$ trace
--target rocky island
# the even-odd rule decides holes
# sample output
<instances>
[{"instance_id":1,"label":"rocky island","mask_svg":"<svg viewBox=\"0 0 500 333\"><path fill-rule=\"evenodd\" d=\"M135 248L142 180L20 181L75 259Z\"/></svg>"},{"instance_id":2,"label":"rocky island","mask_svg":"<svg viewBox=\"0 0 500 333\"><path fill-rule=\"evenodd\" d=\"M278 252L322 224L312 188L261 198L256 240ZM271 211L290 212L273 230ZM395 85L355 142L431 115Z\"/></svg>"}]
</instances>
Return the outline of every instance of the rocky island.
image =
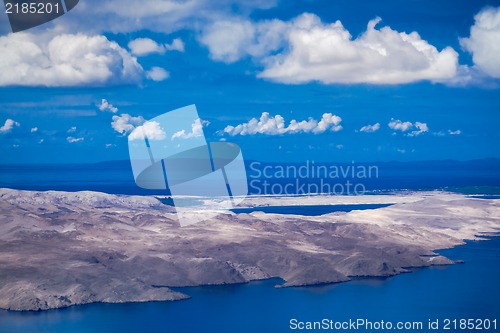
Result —
<instances>
[{"instance_id":1,"label":"rocky island","mask_svg":"<svg viewBox=\"0 0 500 333\"><path fill-rule=\"evenodd\" d=\"M180 228L173 208L155 197L113 195L95 192L40 192L0 189L0 308L12 310L42 310L95 302L134 302L184 299L190 296L174 291L171 287L239 283L279 276L284 282L283 287L347 281L356 276L390 276L406 272L412 267L450 264L454 262L433 251L462 244L467 240L479 239L500 232L500 204L494 200L470 198L462 195L440 192L421 192L401 194L359 196L249 197L242 203L246 207L272 205L393 204L383 208L310 216L256 212L236 214L228 211L204 222Z\"/></svg>"}]
</instances>

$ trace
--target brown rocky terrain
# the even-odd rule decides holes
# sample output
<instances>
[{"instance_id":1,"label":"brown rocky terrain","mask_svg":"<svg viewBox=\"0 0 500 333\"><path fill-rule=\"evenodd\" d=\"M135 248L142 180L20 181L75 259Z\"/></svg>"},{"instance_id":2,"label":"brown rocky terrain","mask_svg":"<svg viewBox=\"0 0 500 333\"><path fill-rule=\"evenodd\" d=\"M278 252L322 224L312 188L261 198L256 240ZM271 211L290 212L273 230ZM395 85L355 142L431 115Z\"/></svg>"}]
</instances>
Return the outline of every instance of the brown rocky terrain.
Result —
<instances>
[{"instance_id":1,"label":"brown rocky terrain","mask_svg":"<svg viewBox=\"0 0 500 333\"><path fill-rule=\"evenodd\" d=\"M396 203L386 208L311 216L255 213L245 214L224 213L207 221L181 228L176 219L174 208L163 204L155 197L119 196L93 192L35 192L0 189L0 308L15 310L41 310L95 302L130 302L183 299L189 296L173 291L170 287L237 283L280 276L285 282L283 287L347 281L356 276L390 276L409 271L408 267L420 267L453 263L432 251L462 244L465 239L476 239L476 235L487 235L500 231L500 208L498 201L467 198L460 195L438 192L388 196L340 197L329 196L284 198L252 197L243 202L245 206L353 203Z\"/></svg>"}]
</instances>

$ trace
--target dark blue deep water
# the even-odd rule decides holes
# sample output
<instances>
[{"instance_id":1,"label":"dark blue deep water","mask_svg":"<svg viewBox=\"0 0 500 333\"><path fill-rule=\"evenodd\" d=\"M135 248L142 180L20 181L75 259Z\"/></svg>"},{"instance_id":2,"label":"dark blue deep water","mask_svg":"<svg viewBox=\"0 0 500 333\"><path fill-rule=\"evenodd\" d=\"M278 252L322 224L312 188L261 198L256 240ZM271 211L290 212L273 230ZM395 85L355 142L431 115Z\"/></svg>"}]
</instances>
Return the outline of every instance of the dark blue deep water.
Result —
<instances>
[{"instance_id":1,"label":"dark blue deep water","mask_svg":"<svg viewBox=\"0 0 500 333\"><path fill-rule=\"evenodd\" d=\"M243 213L249 214L249 213L258 211L266 213L277 214L293 214L307 216L316 216L336 212L349 212L355 210L364 210L381 208L390 206L390 204L339 204L337 205L300 205L290 206L263 206L248 208L240 208L232 209L231 211L238 214Z\"/></svg>"},{"instance_id":2,"label":"dark blue deep water","mask_svg":"<svg viewBox=\"0 0 500 333\"><path fill-rule=\"evenodd\" d=\"M426 327L428 320L440 320L441 328L445 319L497 319L497 330L480 330L484 332L498 332L500 316L500 236L488 241L470 242L466 245L439 252L451 258L464 260L465 264L418 269L414 272L385 279L362 279L340 284L298 288L273 288L282 281L277 279L237 285L191 287L177 289L193 297L186 301L118 304L93 304L43 312L14 312L0 311L0 333L30 332L118 332L242 332L293 332L289 326L290 320L295 318L300 321L320 321L325 318L337 321L364 319L374 322L383 320L395 323L400 321L421 322ZM440 330L433 332L475 332L472 330ZM419 330L411 330L407 332L420 332ZM430 332L424 328L421 332Z\"/></svg>"},{"instance_id":3,"label":"dark blue deep water","mask_svg":"<svg viewBox=\"0 0 500 333\"><path fill-rule=\"evenodd\" d=\"M440 189L470 194L479 194L500 195L500 159L485 159L472 161L445 161L346 163L315 163L309 162L290 164L264 163L252 161L246 162L249 194L283 195L328 193L341 194L353 194L356 185L358 190L363 189L371 193L405 190L431 190ZM140 189L135 185L129 161L115 161L92 164L40 165L0 165L0 187L29 190L50 190L73 191L89 190L115 194L134 194L145 195L156 194L165 195L169 192ZM353 168L366 170L375 166L377 171L361 174L348 172ZM343 170L347 173L339 172L338 177L329 172L321 172L320 168ZM296 178L293 172L280 173L279 169L289 169L297 171ZM288 191L286 185L290 186Z\"/></svg>"}]
</instances>

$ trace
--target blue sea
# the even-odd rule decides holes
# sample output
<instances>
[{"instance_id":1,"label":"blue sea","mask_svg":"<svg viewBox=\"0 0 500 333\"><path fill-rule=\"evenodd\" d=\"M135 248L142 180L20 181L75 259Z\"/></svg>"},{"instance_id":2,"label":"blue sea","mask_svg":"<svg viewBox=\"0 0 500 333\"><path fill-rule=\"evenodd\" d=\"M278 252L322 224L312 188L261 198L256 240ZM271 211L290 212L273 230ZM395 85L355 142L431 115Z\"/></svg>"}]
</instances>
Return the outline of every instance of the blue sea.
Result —
<instances>
[{"instance_id":1,"label":"blue sea","mask_svg":"<svg viewBox=\"0 0 500 333\"><path fill-rule=\"evenodd\" d=\"M340 323L359 320L376 325L382 322L415 324L422 323L422 329L405 330L409 332L500 332L500 236L490 240L471 243L439 252L450 258L464 260L464 264L417 269L411 273L384 279L374 278L358 279L345 283L299 288L274 288L284 281L275 279L235 285L176 288L193 298L183 301L116 304L93 304L40 312L12 312L0 310L0 333L72 332L174 332L292 332L309 330L292 329L308 322ZM482 160L466 162L447 161L439 162L388 162L379 164L379 177L364 180L369 193L389 193L408 190L414 191L439 189L453 191L489 199L498 199L500 192L500 160ZM61 190L68 191L91 190L119 194L166 194L161 192L145 191L136 187L128 163L114 162L88 165L0 165L0 187L33 190ZM261 207L254 209L266 212L311 215L336 211L380 208L370 205L333 205L329 206ZM482 321L482 330L461 330L460 323L464 320L473 319L476 324ZM360 326L356 331L365 332L382 331ZM280 185L291 179L266 179ZM427 328L430 321L439 325L437 330ZM494 319L498 328L486 330L486 322L492 328ZM312 183L320 180L312 177L305 180ZM450 330L444 330L446 322Z\"/></svg>"},{"instance_id":2,"label":"blue sea","mask_svg":"<svg viewBox=\"0 0 500 333\"><path fill-rule=\"evenodd\" d=\"M444 190L470 194L479 194L500 195L500 159L484 159L471 161L423 161L419 162L327 163L314 162L292 163L274 163L250 161L246 162L249 190L249 194L313 194L320 193L352 194L355 184L361 184L366 191L365 194L390 192L404 190ZM114 161L91 164L62 164L0 165L0 187L30 190L50 190L73 191L91 190L114 194L159 195L169 195L168 191L143 190L135 185L129 161ZM366 169L376 166L376 172L364 175L350 172L351 170ZM297 193L279 193L289 183ZM283 169L297 171L297 175L292 172L279 173ZM338 178L332 174L331 169L339 170ZM347 181L351 184L351 192L347 193Z\"/></svg>"},{"instance_id":3,"label":"blue sea","mask_svg":"<svg viewBox=\"0 0 500 333\"><path fill-rule=\"evenodd\" d=\"M237 208L230 210L237 214L244 213L248 214L257 211L274 214L292 214L308 216L319 216L325 214L336 212L349 212L355 210L362 210L382 208L390 206L390 204L339 204L335 205L313 205L301 206L297 205L291 206L266 206L246 208Z\"/></svg>"}]
</instances>

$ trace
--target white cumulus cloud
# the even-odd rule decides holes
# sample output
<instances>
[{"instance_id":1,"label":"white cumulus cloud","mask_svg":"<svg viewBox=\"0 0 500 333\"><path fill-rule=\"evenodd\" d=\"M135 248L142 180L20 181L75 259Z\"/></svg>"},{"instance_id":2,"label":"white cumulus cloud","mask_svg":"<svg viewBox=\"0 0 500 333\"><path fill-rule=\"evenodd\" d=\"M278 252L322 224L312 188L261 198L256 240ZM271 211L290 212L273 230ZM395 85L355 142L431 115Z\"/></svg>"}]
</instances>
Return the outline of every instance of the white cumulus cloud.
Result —
<instances>
[{"instance_id":1,"label":"white cumulus cloud","mask_svg":"<svg viewBox=\"0 0 500 333\"><path fill-rule=\"evenodd\" d=\"M310 118L307 120L298 121L293 118L286 127L285 119L280 115L272 116L269 113L265 112L261 115L260 119L252 118L249 122L240 124L236 126L227 126L224 130L224 132L232 136L239 135L253 135L257 134L276 135L285 134L308 133L312 133L317 134L322 133L328 130L335 132L340 131L343 127L339 124L343 121L341 117L328 113L324 113L320 121Z\"/></svg>"},{"instance_id":2,"label":"white cumulus cloud","mask_svg":"<svg viewBox=\"0 0 500 333\"><path fill-rule=\"evenodd\" d=\"M111 104L105 99L102 99L100 105L98 105L99 110L104 111L108 111L113 113L117 113L118 112L118 108L115 107Z\"/></svg>"},{"instance_id":3,"label":"white cumulus cloud","mask_svg":"<svg viewBox=\"0 0 500 333\"><path fill-rule=\"evenodd\" d=\"M137 56L143 56L154 53L160 53L160 54L165 52L165 48L157 43L153 40L149 38L138 38L128 43L128 46L132 53Z\"/></svg>"},{"instance_id":4,"label":"white cumulus cloud","mask_svg":"<svg viewBox=\"0 0 500 333\"><path fill-rule=\"evenodd\" d=\"M418 121L414 123L407 121L404 122L400 120L396 120L392 119L390 123L388 125L392 130L406 133L407 136L416 136L429 131L428 125L426 123L418 122Z\"/></svg>"},{"instance_id":5,"label":"white cumulus cloud","mask_svg":"<svg viewBox=\"0 0 500 333\"><path fill-rule=\"evenodd\" d=\"M452 130L448 130L448 134L453 135L459 135L461 134L461 130L457 130L453 131Z\"/></svg>"},{"instance_id":6,"label":"white cumulus cloud","mask_svg":"<svg viewBox=\"0 0 500 333\"><path fill-rule=\"evenodd\" d=\"M168 43L163 45L158 43L150 38L138 38L129 42L128 46L132 53L137 56L144 56L155 53L159 54L163 54L167 51L175 51L184 52L185 48L185 43L179 38L175 38L169 45Z\"/></svg>"},{"instance_id":7,"label":"white cumulus cloud","mask_svg":"<svg viewBox=\"0 0 500 333\"><path fill-rule=\"evenodd\" d=\"M185 50L185 45L181 38L176 38L169 44L165 44L164 46L167 51L173 51L184 52Z\"/></svg>"},{"instance_id":8,"label":"white cumulus cloud","mask_svg":"<svg viewBox=\"0 0 500 333\"><path fill-rule=\"evenodd\" d=\"M117 132L121 134L126 134L131 132L138 126L142 125L145 121L142 116L134 117L128 114L123 114L119 115L115 115L112 117L112 121L111 125L113 129Z\"/></svg>"},{"instance_id":9,"label":"white cumulus cloud","mask_svg":"<svg viewBox=\"0 0 500 333\"><path fill-rule=\"evenodd\" d=\"M362 127L360 130L362 132L370 133L378 131L380 128L380 123L377 123L373 125L367 125Z\"/></svg>"},{"instance_id":10,"label":"white cumulus cloud","mask_svg":"<svg viewBox=\"0 0 500 333\"><path fill-rule=\"evenodd\" d=\"M377 29L376 25L380 22L380 18L372 20L368 23L367 30L354 40L339 20L330 24L323 23L315 14L305 13L288 22L277 20L253 22L247 20L219 21L207 27L200 36L200 41L207 46L213 59L230 63L247 56L252 56L261 62L265 69L257 76L279 82L297 84L317 81L328 84L343 83L400 84L426 80L435 82L448 81L455 77L458 65L458 55L450 46L439 51L425 40L416 32L406 33L393 30L387 26Z\"/></svg>"},{"instance_id":11,"label":"white cumulus cloud","mask_svg":"<svg viewBox=\"0 0 500 333\"><path fill-rule=\"evenodd\" d=\"M18 85L23 86L46 86L51 87L74 86L82 86L86 85L97 86L108 84L135 83L139 82L142 77L143 70L134 57L116 43L109 40L104 36L89 36L82 34L65 34L48 37L25 33L16 33L0 37L0 73L0 86Z\"/></svg>"},{"instance_id":12,"label":"white cumulus cloud","mask_svg":"<svg viewBox=\"0 0 500 333\"><path fill-rule=\"evenodd\" d=\"M329 84L334 83L353 83L394 84L407 83L425 80L436 82L452 79L456 74L458 62L458 55L452 48L448 47L440 51L419 36L417 32L407 33L395 31L388 27L376 28L379 18L370 21L366 31L354 40L351 35L343 26L340 21L330 24L323 24L315 14L303 14L293 21L287 35L288 46L287 51L265 60L265 70L258 76L285 83L304 83L315 81Z\"/></svg>"},{"instance_id":13,"label":"white cumulus cloud","mask_svg":"<svg viewBox=\"0 0 500 333\"><path fill-rule=\"evenodd\" d=\"M154 81L163 81L167 79L170 75L170 73L164 69L160 67L155 67L157 66L153 67L146 73L147 78L148 78Z\"/></svg>"},{"instance_id":14,"label":"white cumulus cloud","mask_svg":"<svg viewBox=\"0 0 500 333\"><path fill-rule=\"evenodd\" d=\"M408 136L416 136L429 131L429 129L426 123L416 122L414 124L415 130L409 133L408 132Z\"/></svg>"},{"instance_id":15,"label":"white cumulus cloud","mask_svg":"<svg viewBox=\"0 0 500 333\"><path fill-rule=\"evenodd\" d=\"M9 132L15 127L21 126L20 125L20 123L15 121L12 119L7 119L4 124L4 125L0 127L0 134L8 133Z\"/></svg>"},{"instance_id":16,"label":"white cumulus cloud","mask_svg":"<svg viewBox=\"0 0 500 333\"><path fill-rule=\"evenodd\" d=\"M470 37L461 39L460 42L463 48L472 54L474 65L487 75L496 78L500 78L500 7L495 8L487 7L478 13L475 17L475 23L470 30Z\"/></svg>"},{"instance_id":17,"label":"white cumulus cloud","mask_svg":"<svg viewBox=\"0 0 500 333\"><path fill-rule=\"evenodd\" d=\"M200 118L197 118L193 123L191 126L192 127L191 132L188 133L184 130L179 131L173 134L171 138L173 140L179 138L186 139L203 136L203 126L205 126L210 125L208 121L201 120Z\"/></svg>"},{"instance_id":18,"label":"white cumulus cloud","mask_svg":"<svg viewBox=\"0 0 500 333\"><path fill-rule=\"evenodd\" d=\"M38 127L34 127L32 128L31 128L30 132L33 133L39 132L37 131L39 130Z\"/></svg>"},{"instance_id":19,"label":"white cumulus cloud","mask_svg":"<svg viewBox=\"0 0 500 333\"><path fill-rule=\"evenodd\" d=\"M317 134L322 133L329 129L332 131L336 132L341 130L343 128L340 124L342 120L340 116L333 115L330 113L323 113L322 118L319 122L316 127L312 129L313 134Z\"/></svg>"},{"instance_id":20,"label":"white cumulus cloud","mask_svg":"<svg viewBox=\"0 0 500 333\"><path fill-rule=\"evenodd\" d=\"M400 120L396 120L392 119L390 123L388 125L391 129L403 132L405 132L412 128L413 126L414 125L410 122L409 121L403 122Z\"/></svg>"},{"instance_id":21,"label":"white cumulus cloud","mask_svg":"<svg viewBox=\"0 0 500 333\"><path fill-rule=\"evenodd\" d=\"M130 134L128 138L129 141L136 140L143 140L146 138L149 140L164 140L166 137L166 133L161 127L159 123L155 121L146 121L143 125L137 126Z\"/></svg>"}]
</instances>

